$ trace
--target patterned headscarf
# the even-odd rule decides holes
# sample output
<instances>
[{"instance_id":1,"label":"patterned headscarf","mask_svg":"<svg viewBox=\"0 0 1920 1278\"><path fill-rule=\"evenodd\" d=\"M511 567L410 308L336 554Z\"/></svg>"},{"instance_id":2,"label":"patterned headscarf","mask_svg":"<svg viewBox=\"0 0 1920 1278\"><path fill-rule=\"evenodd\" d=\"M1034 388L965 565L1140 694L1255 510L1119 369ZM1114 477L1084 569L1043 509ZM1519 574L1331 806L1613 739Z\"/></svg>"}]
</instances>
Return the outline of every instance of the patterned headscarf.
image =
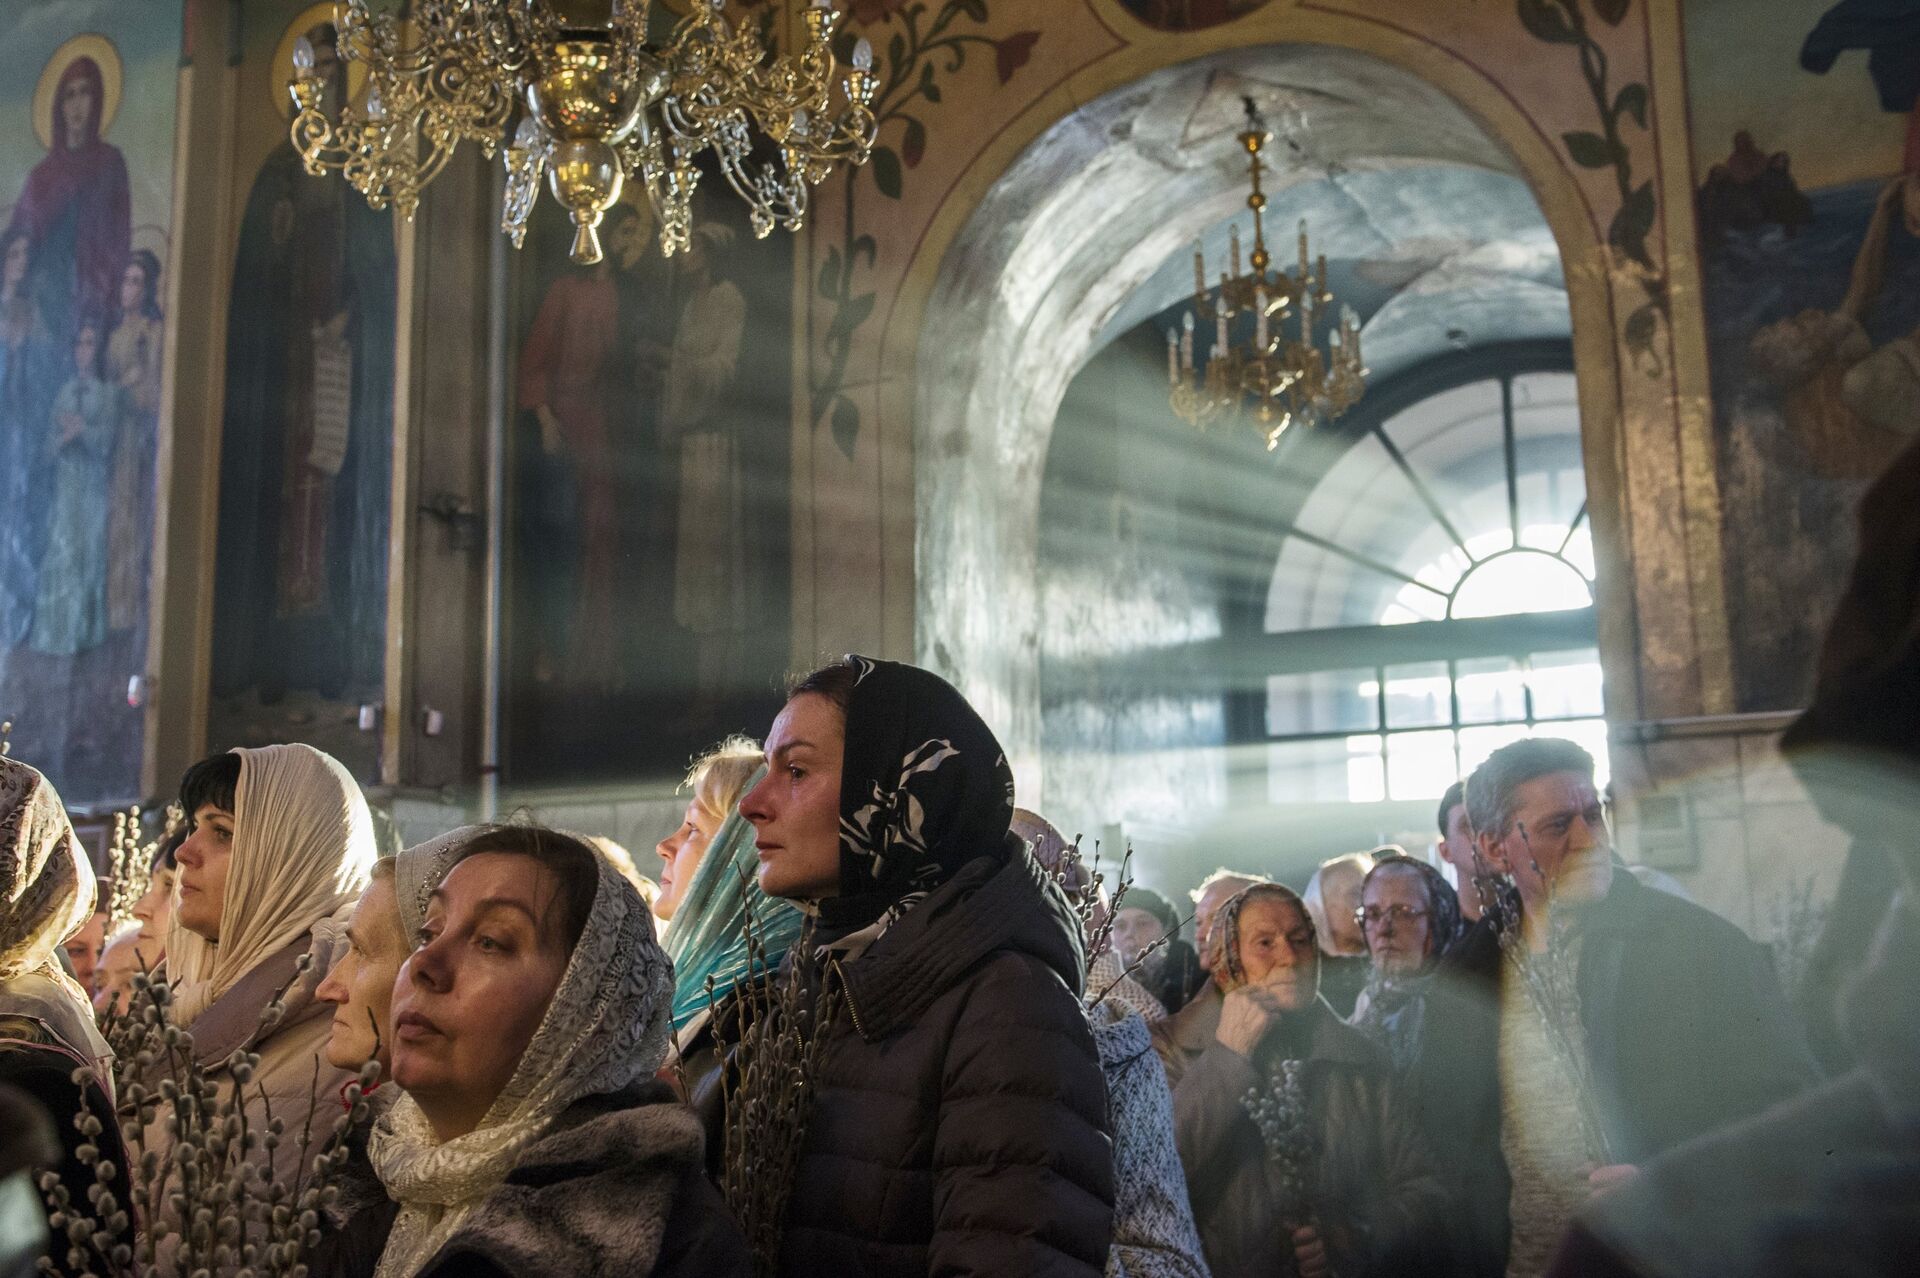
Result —
<instances>
[{"instance_id":1,"label":"patterned headscarf","mask_svg":"<svg viewBox=\"0 0 1920 1278\"><path fill-rule=\"evenodd\" d=\"M547 1010L511 1078L474 1132L439 1143L418 1104L405 1094L376 1123L369 1144L369 1158L384 1187L401 1208L377 1270L377 1278L398 1278L416 1273L511 1170L525 1149L547 1132L554 1119L580 1098L614 1092L655 1073L665 1060L673 985L673 966L655 940L650 909L634 887L604 858L593 856L599 877L588 918Z\"/></svg>"},{"instance_id":2,"label":"patterned headscarf","mask_svg":"<svg viewBox=\"0 0 1920 1278\"><path fill-rule=\"evenodd\" d=\"M402 851L394 859L394 888L403 937L410 951L424 923L430 897L456 861L467 843L488 830L486 825L467 825L452 830Z\"/></svg>"},{"instance_id":3,"label":"patterned headscarf","mask_svg":"<svg viewBox=\"0 0 1920 1278\"><path fill-rule=\"evenodd\" d=\"M1284 901L1298 910L1310 932L1314 931L1313 919L1300 895L1283 884L1264 882L1249 885L1221 907L1213 928L1221 950L1220 962L1214 971L1226 973L1221 983L1223 990L1230 991L1249 984L1239 953L1241 913L1251 901L1264 898ZM1317 992L1320 969L1316 934L1314 951Z\"/></svg>"},{"instance_id":4,"label":"patterned headscarf","mask_svg":"<svg viewBox=\"0 0 1920 1278\"><path fill-rule=\"evenodd\" d=\"M736 807L727 817L701 859L666 931L662 942L676 973L672 1020L676 1033L757 973L748 948L747 928L750 920L764 972L777 964L802 931L804 917L795 905L760 890L755 879L757 860L753 827ZM766 772L763 766L747 781L742 793L757 785Z\"/></svg>"},{"instance_id":5,"label":"patterned headscarf","mask_svg":"<svg viewBox=\"0 0 1920 1278\"><path fill-rule=\"evenodd\" d=\"M951 878L966 862L985 856L1008 858L1018 849L1009 834L1014 806L1012 773L999 742L965 698L943 679L918 667L852 655L845 659L857 672L847 708L840 803L840 896L820 903L822 922L835 929L865 927L895 907L907 905Z\"/></svg>"},{"instance_id":6,"label":"patterned headscarf","mask_svg":"<svg viewBox=\"0 0 1920 1278\"><path fill-rule=\"evenodd\" d=\"M74 833L57 792L36 769L0 755L0 1016L27 1016L42 1023L73 1052L99 1066L112 1054L97 1028L88 996L58 962L58 948L92 916L97 887L93 867Z\"/></svg>"},{"instance_id":7,"label":"patterned headscarf","mask_svg":"<svg viewBox=\"0 0 1920 1278\"><path fill-rule=\"evenodd\" d=\"M0 756L0 912L0 983L33 972L54 975L84 1001L84 995L60 967L56 955L65 940L83 927L95 910L96 882L92 865L79 844L57 792L39 771L10 757Z\"/></svg>"}]
</instances>

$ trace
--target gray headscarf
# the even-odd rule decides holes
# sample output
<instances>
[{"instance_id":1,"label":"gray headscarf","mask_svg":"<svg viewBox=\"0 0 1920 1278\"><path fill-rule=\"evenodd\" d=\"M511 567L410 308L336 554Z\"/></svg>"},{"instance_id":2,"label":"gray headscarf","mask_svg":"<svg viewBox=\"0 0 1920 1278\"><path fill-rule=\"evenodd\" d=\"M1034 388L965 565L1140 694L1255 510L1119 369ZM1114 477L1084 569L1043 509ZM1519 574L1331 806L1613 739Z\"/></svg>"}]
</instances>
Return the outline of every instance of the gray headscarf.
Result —
<instances>
[{"instance_id":1,"label":"gray headscarf","mask_svg":"<svg viewBox=\"0 0 1920 1278\"><path fill-rule=\"evenodd\" d=\"M423 925L430 896L450 869L467 843L488 829L483 825L466 825L447 832L398 853L394 859L394 884L403 937L411 949Z\"/></svg>"},{"instance_id":2,"label":"gray headscarf","mask_svg":"<svg viewBox=\"0 0 1920 1278\"><path fill-rule=\"evenodd\" d=\"M404 1095L376 1124L369 1143L370 1161L384 1186L401 1207L376 1272L378 1278L405 1278L417 1272L505 1177L528 1145L540 1138L567 1107L583 1097L613 1092L657 1072L665 1059L673 985L672 965L654 938L651 911L635 889L603 857L593 856L599 881L589 916L545 1015L509 1081L474 1132L439 1143L416 1102ZM449 860L477 831L453 832ZM421 898L397 891L403 902Z\"/></svg>"}]
</instances>

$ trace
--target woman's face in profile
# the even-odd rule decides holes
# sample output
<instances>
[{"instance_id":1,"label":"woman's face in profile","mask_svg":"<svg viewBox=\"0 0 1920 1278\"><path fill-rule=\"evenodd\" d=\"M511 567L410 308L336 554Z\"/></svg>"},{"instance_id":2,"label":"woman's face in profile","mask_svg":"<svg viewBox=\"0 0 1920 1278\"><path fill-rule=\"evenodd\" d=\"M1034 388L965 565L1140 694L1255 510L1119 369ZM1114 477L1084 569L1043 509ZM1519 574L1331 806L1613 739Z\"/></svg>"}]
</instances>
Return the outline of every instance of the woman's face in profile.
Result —
<instances>
[{"instance_id":1,"label":"woman's face in profile","mask_svg":"<svg viewBox=\"0 0 1920 1278\"><path fill-rule=\"evenodd\" d=\"M461 860L432 894L417 947L402 967L393 994L392 1078L420 1104L442 1139L474 1130L510 1079L547 1010L571 956L562 932L563 886L555 874L531 856L484 851Z\"/></svg>"},{"instance_id":2,"label":"woman's face in profile","mask_svg":"<svg viewBox=\"0 0 1920 1278\"><path fill-rule=\"evenodd\" d=\"M771 896L816 901L836 894L839 886L839 806L845 738L844 717L838 707L822 696L809 693L794 697L776 719L766 741L767 775L741 800L740 811L755 827L761 889Z\"/></svg>"}]
</instances>

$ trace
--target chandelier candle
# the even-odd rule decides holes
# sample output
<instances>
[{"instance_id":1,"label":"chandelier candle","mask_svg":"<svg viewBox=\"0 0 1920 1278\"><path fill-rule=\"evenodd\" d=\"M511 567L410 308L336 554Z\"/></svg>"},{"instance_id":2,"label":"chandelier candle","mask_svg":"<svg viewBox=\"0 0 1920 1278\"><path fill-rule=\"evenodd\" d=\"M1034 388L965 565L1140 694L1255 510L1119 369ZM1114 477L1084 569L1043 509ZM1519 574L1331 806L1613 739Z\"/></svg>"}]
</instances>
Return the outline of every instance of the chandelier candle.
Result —
<instances>
[{"instance_id":1,"label":"chandelier candle","mask_svg":"<svg viewBox=\"0 0 1920 1278\"><path fill-rule=\"evenodd\" d=\"M1338 327L1326 332L1324 354L1319 331L1334 296L1327 288L1327 258L1311 256L1305 220L1299 223L1298 274L1275 269L1264 239L1263 149L1272 138L1251 96L1244 99L1247 126L1236 139L1248 156L1253 237L1247 272L1241 272L1239 226L1229 226L1228 271L1222 274L1217 296L1208 294L1203 248L1195 244L1195 295L1178 341L1169 329L1170 408L1182 419L1200 428L1223 414L1250 415L1270 452L1291 425L1323 425L1340 416L1363 395L1366 371L1360 357L1358 318L1349 307L1341 310ZM1212 317L1215 338L1203 371L1196 372L1192 352L1196 315ZM1252 317L1252 344L1242 348L1230 344L1232 319L1249 312ZM1292 338L1286 320L1290 311L1298 315Z\"/></svg>"}]
</instances>

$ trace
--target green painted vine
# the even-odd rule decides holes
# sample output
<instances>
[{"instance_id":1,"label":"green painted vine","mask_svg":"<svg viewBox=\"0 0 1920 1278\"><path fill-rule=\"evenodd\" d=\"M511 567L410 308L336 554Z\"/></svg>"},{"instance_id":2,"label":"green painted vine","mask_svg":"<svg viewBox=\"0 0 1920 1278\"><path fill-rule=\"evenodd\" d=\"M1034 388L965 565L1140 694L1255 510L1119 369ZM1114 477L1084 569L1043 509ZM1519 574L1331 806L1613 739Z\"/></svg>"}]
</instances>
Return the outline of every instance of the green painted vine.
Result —
<instances>
[{"instance_id":1,"label":"green painted vine","mask_svg":"<svg viewBox=\"0 0 1920 1278\"><path fill-rule=\"evenodd\" d=\"M1613 87L1606 52L1592 34L1583 0L1518 0L1518 18L1530 35L1543 43L1576 49L1583 78L1596 106L1598 129L1565 132L1561 138L1572 161L1581 168L1612 171L1621 203L1607 229L1607 242L1617 259L1632 264L1646 299L1628 315L1622 326L1622 341L1651 378L1664 376L1665 366L1657 350L1658 335L1668 316L1669 292L1666 271L1652 259L1647 243L1657 221L1655 185L1651 178L1636 182L1630 150L1622 135L1627 122L1643 131L1648 128L1649 92L1645 83L1635 82ZM1588 0L1593 16L1610 27L1620 27L1631 9L1633 0Z\"/></svg>"},{"instance_id":2,"label":"green painted vine","mask_svg":"<svg viewBox=\"0 0 1920 1278\"><path fill-rule=\"evenodd\" d=\"M809 311L809 408L815 427L826 424L843 455L852 458L862 420L846 379L855 335L871 318L877 301L874 290L857 291L858 272L874 267L878 247L873 237L857 230L856 207L868 181L881 198L900 200L907 175L925 156L928 138L923 108L942 103L942 78L961 71L969 54L991 49L999 84L1006 84L1029 59L1041 33L1031 29L996 38L980 30L989 20L988 0L944 0L936 6L924 0L854 0L853 15L874 45L881 86L873 104L880 133L869 165L846 171L841 242L828 248L813 279L814 295L831 306L824 330L818 331ZM881 27L891 27L881 49Z\"/></svg>"}]
</instances>

